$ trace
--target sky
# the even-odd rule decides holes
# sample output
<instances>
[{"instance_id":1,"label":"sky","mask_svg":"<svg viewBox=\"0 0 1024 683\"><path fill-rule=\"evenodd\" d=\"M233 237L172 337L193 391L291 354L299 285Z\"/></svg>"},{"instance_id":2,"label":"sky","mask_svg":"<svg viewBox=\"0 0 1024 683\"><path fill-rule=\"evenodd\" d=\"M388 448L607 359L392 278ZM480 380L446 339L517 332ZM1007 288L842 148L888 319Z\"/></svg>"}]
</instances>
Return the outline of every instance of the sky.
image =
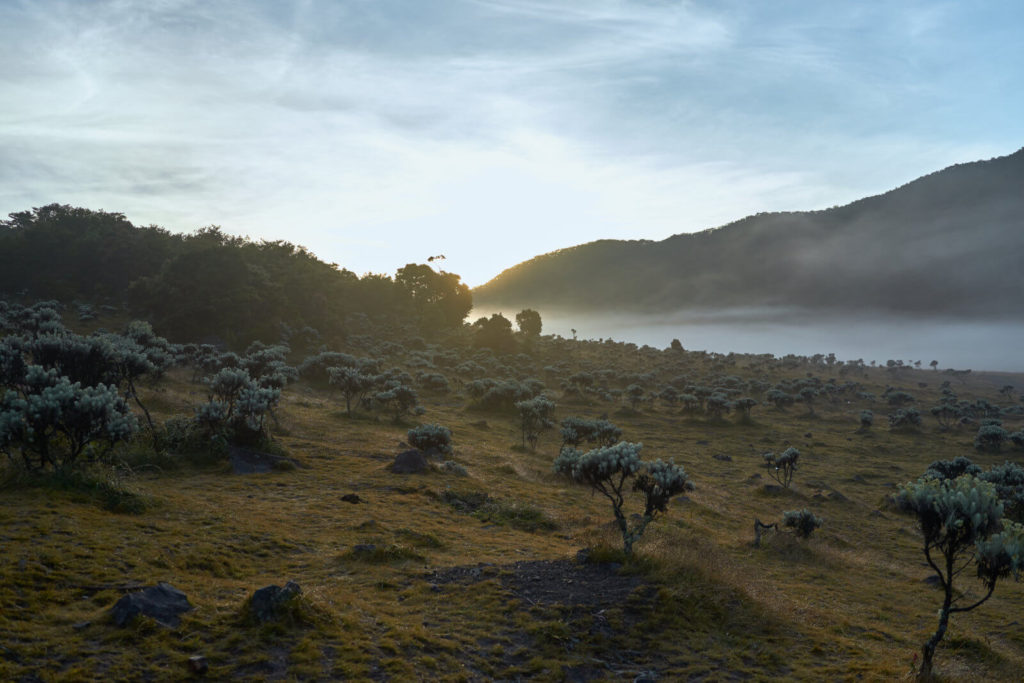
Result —
<instances>
[{"instance_id":1,"label":"sky","mask_svg":"<svg viewBox=\"0 0 1024 683\"><path fill-rule=\"evenodd\" d=\"M403 265L443 253L441 266L474 287L534 255L599 239L655 239L715 227L757 212L827 208L881 192L952 164L1010 154L1024 145L1024 2L860 1L684 2L661 0L0 0L0 215L54 202L124 213L131 222L185 233L210 224L253 239L288 240L357 273L392 273Z\"/></svg>"}]
</instances>

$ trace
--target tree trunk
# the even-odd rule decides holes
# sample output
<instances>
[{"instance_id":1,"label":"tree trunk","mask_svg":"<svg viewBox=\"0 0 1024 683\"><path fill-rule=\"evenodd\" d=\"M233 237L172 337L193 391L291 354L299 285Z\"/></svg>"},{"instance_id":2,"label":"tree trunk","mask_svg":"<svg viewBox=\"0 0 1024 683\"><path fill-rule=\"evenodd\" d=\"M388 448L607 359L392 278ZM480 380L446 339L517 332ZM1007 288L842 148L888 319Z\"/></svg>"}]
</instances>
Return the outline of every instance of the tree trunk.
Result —
<instances>
[{"instance_id":1,"label":"tree trunk","mask_svg":"<svg viewBox=\"0 0 1024 683\"><path fill-rule=\"evenodd\" d=\"M952 587L947 583L944 601L940 614L940 618L938 628L931 638L925 643L922 649L922 659L921 668L918 675L918 679L922 681L928 681L932 680L932 661L937 646L942 640L947 629L952 599Z\"/></svg>"},{"instance_id":2,"label":"tree trunk","mask_svg":"<svg viewBox=\"0 0 1024 683\"><path fill-rule=\"evenodd\" d=\"M627 521L619 506L614 506L613 510L615 515L616 521L621 533L624 545L624 552L626 556L630 556L632 553L632 549L633 539L629 533Z\"/></svg>"}]
</instances>

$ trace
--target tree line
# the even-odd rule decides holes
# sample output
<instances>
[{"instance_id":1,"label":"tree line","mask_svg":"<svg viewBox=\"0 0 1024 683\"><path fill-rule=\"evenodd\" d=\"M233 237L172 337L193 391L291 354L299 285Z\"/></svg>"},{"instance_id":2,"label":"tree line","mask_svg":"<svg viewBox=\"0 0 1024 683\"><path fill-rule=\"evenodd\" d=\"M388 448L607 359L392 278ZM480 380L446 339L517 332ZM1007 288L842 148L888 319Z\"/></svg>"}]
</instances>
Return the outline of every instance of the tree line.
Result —
<instances>
[{"instance_id":1,"label":"tree line","mask_svg":"<svg viewBox=\"0 0 1024 683\"><path fill-rule=\"evenodd\" d=\"M12 214L0 223L0 293L31 299L81 300L127 308L132 315L148 319L160 333L176 341L208 340L240 348L257 339L276 339L304 332L305 336L335 338L377 326L407 326L426 332L460 326L472 307L472 295L459 276L421 264L408 264L393 275L369 273L362 276L317 258L305 248L285 241L256 241L226 234L216 225L187 234L176 234L157 226L136 227L120 213L52 204Z\"/></svg>"}]
</instances>

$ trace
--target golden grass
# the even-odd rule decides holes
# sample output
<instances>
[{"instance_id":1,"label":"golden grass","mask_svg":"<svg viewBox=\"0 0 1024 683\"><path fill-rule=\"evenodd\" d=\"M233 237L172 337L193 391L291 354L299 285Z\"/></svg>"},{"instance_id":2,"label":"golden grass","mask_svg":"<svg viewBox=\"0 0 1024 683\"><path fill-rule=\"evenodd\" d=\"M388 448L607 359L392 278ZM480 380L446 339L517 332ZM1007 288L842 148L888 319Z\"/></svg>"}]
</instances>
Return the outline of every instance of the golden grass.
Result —
<instances>
[{"instance_id":1,"label":"golden grass","mask_svg":"<svg viewBox=\"0 0 1024 683\"><path fill-rule=\"evenodd\" d=\"M457 396L427 399L424 419L453 429L456 460L469 470L466 478L438 471L402 477L386 469L405 438L405 426L347 415L329 395L301 386L290 388L280 409L282 447L302 465L291 471L237 477L223 467L179 469L129 483L153 502L143 515L112 515L73 493L11 486L0 492L0 680L35 675L45 680L181 679L190 655L207 656L211 678L326 680L630 679L642 671L656 671L662 679L896 680L907 676L914 654L934 628L940 594L922 581L927 575L914 522L885 506L894 485L917 477L932 460L965 454L986 467L1019 454L975 454L970 431L938 432L928 417L921 432L892 432L883 424L885 408L875 403L876 427L858 434L859 402L833 405L820 399L812 418L799 405L783 413L761 405L749 423L709 422L657 406L612 416L629 440L645 442L644 457L672 458L685 466L698 488L649 528L637 547L640 563L623 568L648 581L625 601L593 613L565 604L533 604L508 589L516 561L571 559L580 548L619 543L606 499L554 477L549 468L559 446L554 432L543 435L537 454L511 449L518 439L511 416L470 411ZM937 658L937 669L950 680L1017 680L1024 669L1024 590L1007 581L987 604L972 613L955 615ZM104 613L127 589L166 580L185 592L196 607L172 630L143 619L122 630L105 623ZM256 588L289 580L300 583L310 619L287 628L254 625L244 620L243 603ZM506 504L528 506L554 521L558 528L531 532L461 512L445 502L444 491L481 491ZM753 520L774 521L786 510L806 506L826 520L807 542L779 532L753 549ZM791 491L769 492L760 452L799 447L802 461ZM187 413L197 390L183 372L173 374L149 399L156 416ZM943 375L909 371L897 380L877 369L864 384L879 396L887 382L909 386L926 413ZM962 397L995 397L1005 379L974 375L955 387ZM479 577L468 583L432 584L432 571L484 564ZM558 417L614 412L615 405L562 402ZM351 552L359 544L376 547L370 555ZM341 500L347 493L358 493L360 505Z\"/></svg>"}]
</instances>

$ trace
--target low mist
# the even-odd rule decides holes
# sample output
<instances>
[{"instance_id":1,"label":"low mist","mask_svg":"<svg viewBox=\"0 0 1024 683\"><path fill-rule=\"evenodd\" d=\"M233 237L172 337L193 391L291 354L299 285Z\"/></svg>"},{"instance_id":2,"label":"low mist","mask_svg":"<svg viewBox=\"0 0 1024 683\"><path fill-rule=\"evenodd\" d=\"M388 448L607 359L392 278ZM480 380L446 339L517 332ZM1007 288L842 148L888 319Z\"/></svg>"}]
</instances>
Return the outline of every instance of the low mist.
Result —
<instances>
[{"instance_id":1,"label":"low mist","mask_svg":"<svg viewBox=\"0 0 1024 683\"><path fill-rule=\"evenodd\" d=\"M679 310L665 314L593 314L541 309L544 334L556 334L568 338L589 339L610 339L663 348L678 338L685 349L724 353L772 354L779 357L789 354L808 356L833 353L841 360L875 361L883 365L888 359L920 363L926 370L933 359L941 370L949 368L1017 372L1024 371L1024 323L1010 320L975 320L878 314L842 315L792 308L767 307L763 308L697 309ZM473 309L469 320L498 311L514 322L516 310L491 310Z\"/></svg>"}]
</instances>

